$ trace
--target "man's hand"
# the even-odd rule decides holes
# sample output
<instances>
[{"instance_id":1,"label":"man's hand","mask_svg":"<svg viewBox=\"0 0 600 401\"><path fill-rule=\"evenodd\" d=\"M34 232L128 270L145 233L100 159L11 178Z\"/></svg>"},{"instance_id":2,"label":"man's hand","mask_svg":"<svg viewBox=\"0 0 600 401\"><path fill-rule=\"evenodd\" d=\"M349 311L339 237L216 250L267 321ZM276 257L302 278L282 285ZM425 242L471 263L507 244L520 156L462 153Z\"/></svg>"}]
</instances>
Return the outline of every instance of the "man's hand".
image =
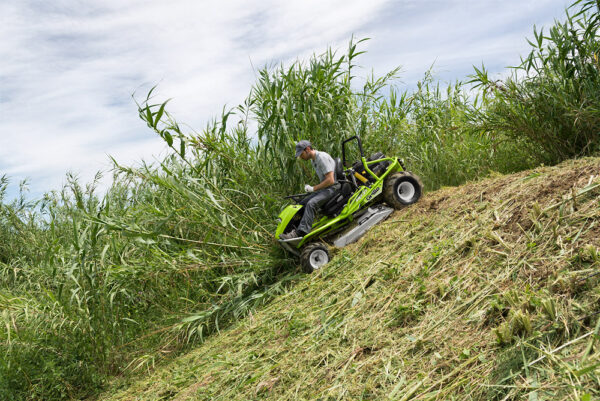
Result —
<instances>
[{"instance_id":1,"label":"man's hand","mask_svg":"<svg viewBox=\"0 0 600 401\"><path fill-rule=\"evenodd\" d=\"M309 193L314 191L314 188L313 187L309 185L305 185L305 192L309 192Z\"/></svg>"}]
</instances>

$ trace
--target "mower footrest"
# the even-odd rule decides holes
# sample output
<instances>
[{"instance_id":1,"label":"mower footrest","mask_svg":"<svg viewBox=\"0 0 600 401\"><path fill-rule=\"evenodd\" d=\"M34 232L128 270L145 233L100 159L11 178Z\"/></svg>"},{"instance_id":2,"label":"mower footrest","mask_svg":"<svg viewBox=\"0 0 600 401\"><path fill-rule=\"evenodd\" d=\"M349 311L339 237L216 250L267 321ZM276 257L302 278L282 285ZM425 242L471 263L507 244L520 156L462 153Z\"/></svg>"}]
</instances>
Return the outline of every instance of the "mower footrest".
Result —
<instances>
[{"instance_id":1,"label":"mower footrest","mask_svg":"<svg viewBox=\"0 0 600 401\"><path fill-rule=\"evenodd\" d=\"M300 254L299 250L297 249L297 245L299 244L302 239L303 238L291 238L293 239L285 240L279 239L278 241L283 248L289 252L295 255L299 256Z\"/></svg>"}]
</instances>

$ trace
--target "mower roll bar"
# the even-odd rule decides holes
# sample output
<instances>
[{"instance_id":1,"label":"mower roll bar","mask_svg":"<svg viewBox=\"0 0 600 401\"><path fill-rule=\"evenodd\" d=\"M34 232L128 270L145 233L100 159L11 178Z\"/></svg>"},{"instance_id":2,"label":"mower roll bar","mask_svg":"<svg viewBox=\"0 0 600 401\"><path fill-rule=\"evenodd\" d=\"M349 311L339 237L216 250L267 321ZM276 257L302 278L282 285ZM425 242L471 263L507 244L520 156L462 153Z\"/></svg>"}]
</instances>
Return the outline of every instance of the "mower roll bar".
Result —
<instances>
[{"instance_id":1,"label":"mower roll bar","mask_svg":"<svg viewBox=\"0 0 600 401\"><path fill-rule=\"evenodd\" d=\"M362 142L359 136L354 136L347 139L342 142L342 163L344 167L347 167L346 162L345 144L353 140L355 140L358 142L358 146L360 151L361 158L364 158L364 153L362 145Z\"/></svg>"},{"instance_id":2,"label":"mower roll bar","mask_svg":"<svg viewBox=\"0 0 600 401\"><path fill-rule=\"evenodd\" d=\"M353 140L357 141L360 152L361 159L364 168L367 173L371 176L377 179L377 175L370 170L368 164L371 164L387 160L393 160L390 158L383 158L383 159L367 161L365 158L364 151L362 146L362 142L359 136L356 135L347 139L342 142L342 154L343 160L342 162L344 167L349 167L346 165L346 161L345 144Z\"/></svg>"}]
</instances>

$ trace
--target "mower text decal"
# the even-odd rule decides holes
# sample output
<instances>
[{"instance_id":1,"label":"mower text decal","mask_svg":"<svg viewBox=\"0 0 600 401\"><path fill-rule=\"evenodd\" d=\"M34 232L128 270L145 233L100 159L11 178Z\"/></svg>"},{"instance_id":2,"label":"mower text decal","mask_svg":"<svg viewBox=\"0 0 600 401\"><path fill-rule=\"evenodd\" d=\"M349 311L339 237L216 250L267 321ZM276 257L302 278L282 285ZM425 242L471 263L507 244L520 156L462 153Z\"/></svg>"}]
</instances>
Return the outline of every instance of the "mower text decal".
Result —
<instances>
[{"instance_id":1,"label":"mower text decal","mask_svg":"<svg viewBox=\"0 0 600 401\"><path fill-rule=\"evenodd\" d=\"M375 198L375 197L381 193L382 187L378 187L366 198L366 202L368 202Z\"/></svg>"}]
</instances>

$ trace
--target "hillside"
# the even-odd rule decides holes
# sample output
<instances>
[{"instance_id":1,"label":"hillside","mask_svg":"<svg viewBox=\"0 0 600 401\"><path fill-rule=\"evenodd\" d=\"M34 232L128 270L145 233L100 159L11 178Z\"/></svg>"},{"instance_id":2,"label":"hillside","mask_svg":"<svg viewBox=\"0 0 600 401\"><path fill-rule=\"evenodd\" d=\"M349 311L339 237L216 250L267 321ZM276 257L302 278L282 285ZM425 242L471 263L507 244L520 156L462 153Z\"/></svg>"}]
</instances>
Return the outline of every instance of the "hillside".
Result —
<instances>
[{"instance_id":1,"label":"hillside","mask_svg":"<svg viewBox=\"0 0 600 401\"><path fill-rule=\"evenodd\" d=\"M600 158L588 158L505 176L497 176L457 187L448 187L426 194L418 204L393 214L389 219L372 230L358 243L337 252L331 263L318 273L305 276L291 290L238 323L214 335L196 349L156 369L134 383L115 382L101 400L175 400L320 399L517 400L587 400L600 398L600 349L597 343L600 317Z\"/></svg>"}]
</instances>

